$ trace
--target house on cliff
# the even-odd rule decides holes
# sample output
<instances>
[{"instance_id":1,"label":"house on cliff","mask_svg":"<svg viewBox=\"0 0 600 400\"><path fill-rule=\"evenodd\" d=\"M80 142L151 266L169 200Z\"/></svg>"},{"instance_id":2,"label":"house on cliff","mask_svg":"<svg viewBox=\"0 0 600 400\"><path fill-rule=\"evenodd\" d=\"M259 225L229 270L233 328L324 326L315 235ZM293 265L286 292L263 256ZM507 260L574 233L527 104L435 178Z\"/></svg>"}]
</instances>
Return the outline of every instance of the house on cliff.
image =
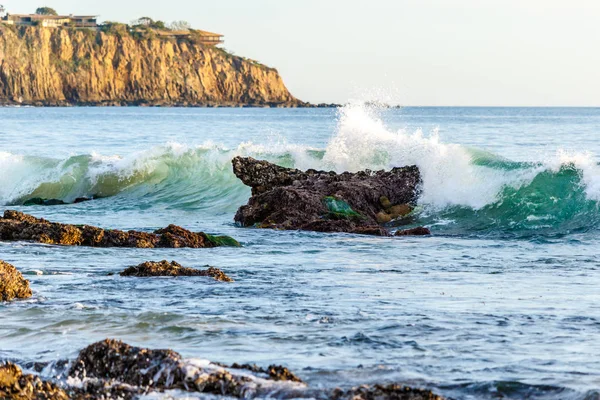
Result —
<instances>
[{"instance_id":1,"label":"house on cliff","mask_svg":"<svg viewBox=\"0 0 600 400\"><path fill-rule=\"evenodd\" d=\"M97 16L77 16L71 15L67 16L53 15L27 14L8 14L2 18L1 22L9 25L24 26L62 27L89 28L94 29L98 29Z\"/></svg>"},{"instance_id":2,"label":"house on cliff","mask_svg":"<svg viewBox=\"0 0 600 400\"><path fill-rule=\"evenodd\" d=\"M188 38L192 37L196 38L197 42L201 43L205 45L211 45L216 46L216 45L224 43L224 35L201 30L186 31L170 30L155 30L156 34L160 37L173 38Z\"/></svg>"}]
</instances>

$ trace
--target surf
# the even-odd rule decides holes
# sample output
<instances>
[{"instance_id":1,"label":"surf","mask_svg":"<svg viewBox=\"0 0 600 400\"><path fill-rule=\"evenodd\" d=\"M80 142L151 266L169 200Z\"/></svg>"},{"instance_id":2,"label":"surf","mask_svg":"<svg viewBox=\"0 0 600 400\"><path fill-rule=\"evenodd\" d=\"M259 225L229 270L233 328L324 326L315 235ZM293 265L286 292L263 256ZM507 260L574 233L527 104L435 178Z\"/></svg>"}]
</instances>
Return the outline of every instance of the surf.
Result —
<instances>
[{"instance_id":1,"label":"surf","mask_svg":"<svg viewBox=\"0 0 600 400\"><path fill-rule=\"evenodd\" d=\"M172 142L124 155L105 155L93 152L57 159L0 152L0 205L19 205L33 198L56 199L69 203L80 197L98 198L117 197L131 204L145 207L160 206L218 213L232 213L249 198L249 191L231 172L231 159L236 156L249 156L292 168L342 171L377 170L416 164L421 171L423 182L419 206L414 216L416 223L430 225L438 234L457 235L498 235L502 236L561 235L596 229L600 222L600 169L591 153L558 151L552 156L542 160L513 161L484 150L442 141L437 131L425 133L421 130L391 129L385 123L386 109L372 104L352 103L339 109L336 130L324 148L316 148L294 143L281 142L259 144L246 141L231 149L212 141L193 146Z\"/></svg>"}]
</instances>

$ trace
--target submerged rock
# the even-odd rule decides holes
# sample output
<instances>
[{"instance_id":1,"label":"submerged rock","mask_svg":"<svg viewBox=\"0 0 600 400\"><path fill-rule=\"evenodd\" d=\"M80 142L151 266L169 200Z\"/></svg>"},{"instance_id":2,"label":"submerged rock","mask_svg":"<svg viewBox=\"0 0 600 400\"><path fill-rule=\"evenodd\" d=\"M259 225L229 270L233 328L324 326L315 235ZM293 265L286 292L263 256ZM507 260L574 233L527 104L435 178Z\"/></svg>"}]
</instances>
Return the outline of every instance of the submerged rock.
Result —
<instances>
[{"instance_id":1,"label":"submerged rock","mask_svg":"<svg viewBox=\"0 0 600 400\"><path fill-rule=\"evenodd\" d=\"M395 236L424 236L431 235L431 231L427 228L423 227L418 227L414 228L405 230L400 230L395 233Z\"/></svg>"},{"instance_id":2,"label":"submerged rock","mask_svg":"<svg viewBox=\"0 0 600 400\"><path fill-rule=\"evenodd\" d=\"M337 389L333 392L330 399L335 400L422 400L443 400L443 398L428 390L416 389L404 386L393 384L389 385L378 385L370 386L366 385L358 387L345 391Z\"/></svg>"},{"instance_id":3,"label":"submerged rock","mask_svg":"<svg viewBox=\"0 0 600 400\"><path fill-rule=\"evenodd\" d=\"M10 301L16 299L24 299L32 296L32 292L29 285L29 281L23 278L22 274L12 265L1 260L0 261L0 301Z\"/></svg>"},{"instance_id":4,"label":"submerged rock","mask_svg":"<svg viewBox=\"0 0 600 400\"><path fill-rule=\"evenodd\" d=\"M36 197L35 198L31 198L23 202L23 206L31 206L38 205L47 206L66 205L71 204L59 199L47 199ZM74 200L72 204L77 204L85 202L92 201L93 199L98 197L91 198L85 197L79 197Z\"/></svg>"},{"instance_id":5,"label":"submerged rock","mask_svg":"<svg viewBox=\"0 0 600 400\"><path fill-rule=\"evenodd\" d=\"M261 373L268 374L270 378L275 381L288 381L302 383L303 381L285 367L276 365L272 365L265 369L258 366L254 364L244 364L240 365L236 363L231 366L231 368L238 369L245 369L257 373Z\"/></svg>"},{"instance_id":6,"label":"submerged rock","mask_svg":"<svg viewBox=\"0 0 600 400\"><path fill-rule=\"evenodd\" d=\"M222 246L241 246L235 239L225 236L215 236L200 232L192 232L175 225L170 225L153 233L133 231L110 230L92 226L55 223L13 210L6 210L0 221L0 241L30 241L45 244L102 247L164 248L210 248Z\"/></svg>"},{"instance_id":7,"label":"submerged rock","mask_svg":"<svg viewBox=\"0 0 600 400\"><path fill-rule=\"evenodd\" d=\"M19 367L11 363L0 366L0 399L29 400L67 400L70 398L64 390L52 383L43 381L38 377L34 375L24 375Z\"/></svg>"},{"instance_id":8,"label":"submerged rock","mask_svg":"<svg viewBox=\"0 0 600 400\"><path fill-rule=\"evenodd\" d=\"M137 266L132 266L120 273L121 276L136 277L165 277L169 276L173 277L184 276L190 277L197 276L211 277L218 281L233 282L233 280L218 268L210 267L206 270L199 270L191 268L186 268L174 261L170 262L164 260L159 262L145 262Z\"/></svg>"},{"instance_id":9,"label":"submerged rock","mask_svg":"<svg viewBox=\"0 0 600 400\"><path fill-rule=\"evenodd\" d=\"M268 162L256 160L252 158L237 157L232 160L234 173L243 183L252 188L252 196L247 205L240 208L235 217L235 221L243 226L254 226L264 228L309 230L323 232L344 232L375 235L389 235L388 231L379 225L410 214L420 192L421 178L418 168L414 166L395 168L388 172L382 171L373 172L368 170L355 173L341 173L310 170L305 172L295 169L284 168Z\"/></svg>"}]
</instances>

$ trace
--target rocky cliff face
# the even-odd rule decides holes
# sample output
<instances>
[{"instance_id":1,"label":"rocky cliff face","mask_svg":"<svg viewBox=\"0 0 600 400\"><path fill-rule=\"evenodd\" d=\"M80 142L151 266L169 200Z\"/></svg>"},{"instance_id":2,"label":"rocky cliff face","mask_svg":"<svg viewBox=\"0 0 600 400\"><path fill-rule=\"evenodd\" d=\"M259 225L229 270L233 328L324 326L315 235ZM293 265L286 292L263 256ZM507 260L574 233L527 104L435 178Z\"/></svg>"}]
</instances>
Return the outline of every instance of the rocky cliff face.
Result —
<instances>
[{"instance_id":1,"label":"rocky cliff face","mask_svg":"<svg viewBox=\"0 0 600 400\"><path fill-rule=\"evenodd\" d=\"M186 106L298 106L304 104L289 93L277 71L250 60L231 55L220 49L193 43L186 39L137 38L126 32L111 33L82 30L33 27L21 28L0 25L0 104L53 105L163 105Z\"/></svg>"}]
</instances>

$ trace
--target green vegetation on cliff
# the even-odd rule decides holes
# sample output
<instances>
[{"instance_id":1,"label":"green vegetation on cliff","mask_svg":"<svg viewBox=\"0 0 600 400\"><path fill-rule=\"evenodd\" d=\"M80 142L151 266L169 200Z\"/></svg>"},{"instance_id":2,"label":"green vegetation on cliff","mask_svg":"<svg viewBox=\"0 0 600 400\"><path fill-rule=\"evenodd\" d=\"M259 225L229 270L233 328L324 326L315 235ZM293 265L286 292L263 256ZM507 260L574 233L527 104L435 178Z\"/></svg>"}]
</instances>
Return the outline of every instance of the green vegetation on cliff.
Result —
<instances>
[{"instance_id":1,"label":"green vegetation on cliff","mask_svg":"<svg viewBox=\"0 0 600 400\"><path fill-rule=\"evenodd\" d=\"M203 45L194 40L194 36L179 38L156 37L152 32L132 31L127 25L108 22L98 31L68 28L16 27L0 24L0 104L53 105L126 105L203 106L279 106L292 107L305 104L290 95L277 71L254 61L233 55L220 48Z\"/></svg>"}]
</instances>

